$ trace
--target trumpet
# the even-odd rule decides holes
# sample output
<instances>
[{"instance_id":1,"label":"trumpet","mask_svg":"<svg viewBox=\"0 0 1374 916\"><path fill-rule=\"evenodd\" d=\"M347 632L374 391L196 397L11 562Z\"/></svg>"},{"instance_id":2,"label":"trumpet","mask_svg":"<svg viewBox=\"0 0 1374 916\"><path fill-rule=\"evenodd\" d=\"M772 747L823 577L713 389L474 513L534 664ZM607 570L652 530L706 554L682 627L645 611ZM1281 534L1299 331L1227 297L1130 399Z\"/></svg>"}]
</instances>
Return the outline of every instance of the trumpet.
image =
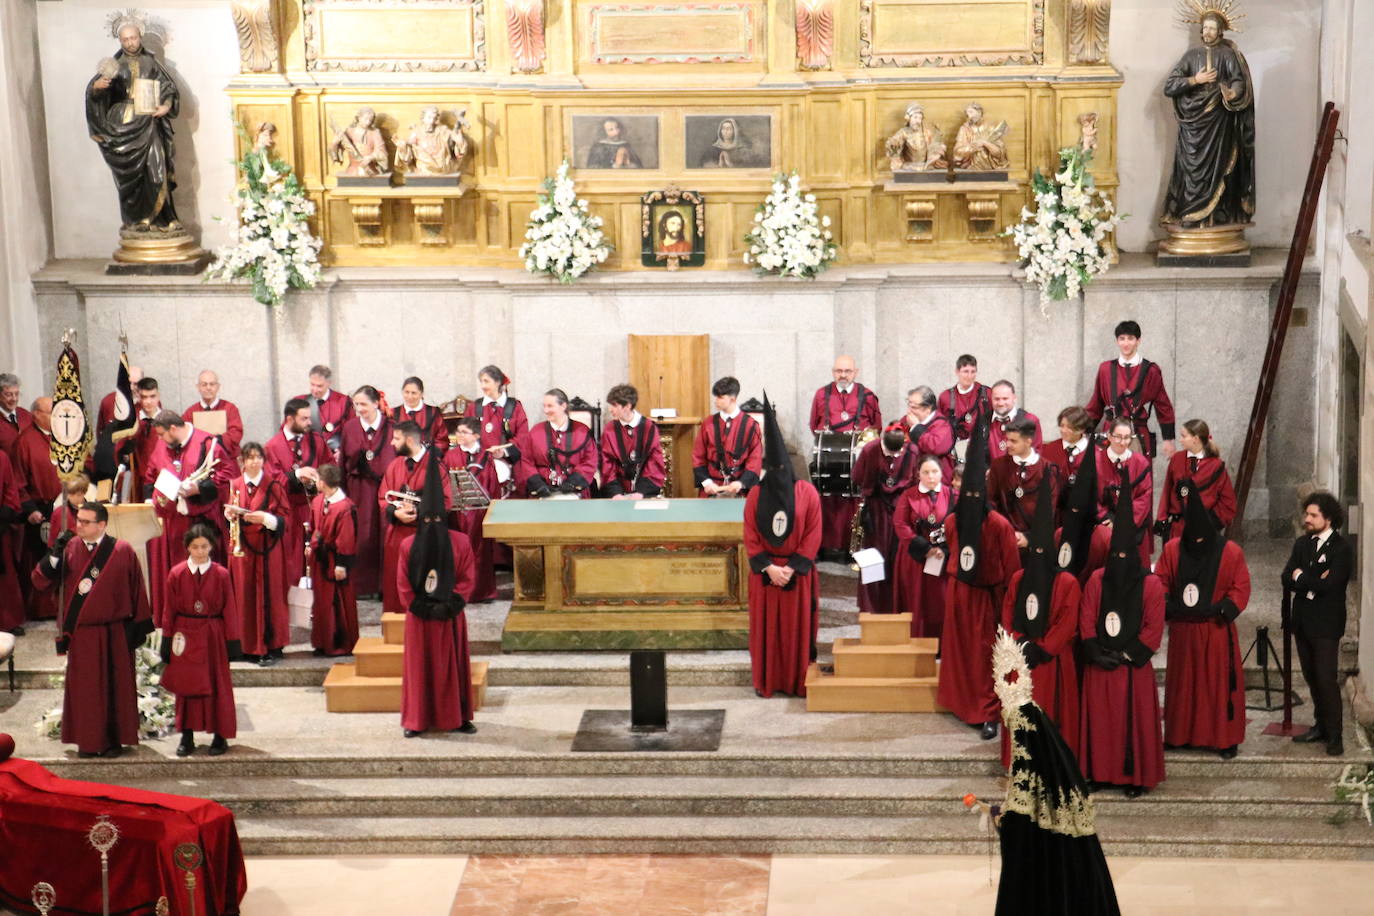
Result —
<instances>
[{"instance_id":1,"label":"trumpet","mask_svg":"<svg viewBox=\"0 0 1374 916\"><path fill-rule=\"evenodd\" d=\"M197 484L211 477L220 460L215 453L218 440L212 437L210 444L200 465L189 475L183 481L183 485L191 483ZM190 513L184 497L179 496L177 500L177 511L184 516Z\"/></svg>"},{"instance_id":2,"label":"trumpet","mask_svg":"<svg viewBox=\"0 0 1374 916\"><path fill-rule=\"evenodd\" d=\"M391 490L386 492L384 496L388 503L395 508L399 508L406 503L412 503L418 510L418 506L421 501L420 495L402 491Z\"/></svg>"},{"instance_id":3,"label":"trumpet","mask_svg":"<svg viewBox=\"0 0 1374 916\"><path fill-rule=\"evenodd\" d=\"M866 499L861 499L856 510L853 515L851 520L849 536L848 551L851 557L850 568L855 571L859 568L858 563L852 560L852 556L861 549L865 533L863 515L866 505Z\"/></svg>"},{"instance_id":4,"label":"trumpet","mask_svg":"<svg viewBox=\"0 0 1374 916\"><path fill-rule=\"evenodd\" d=\"M232 557L241 558L245 556L242 545L241 518L242 514L247 511L237 504L238 495L237 491L231 491L231 501L224 506L225 513L228 518L229 539L232 546Z\"/></svg>"}]
</instances>

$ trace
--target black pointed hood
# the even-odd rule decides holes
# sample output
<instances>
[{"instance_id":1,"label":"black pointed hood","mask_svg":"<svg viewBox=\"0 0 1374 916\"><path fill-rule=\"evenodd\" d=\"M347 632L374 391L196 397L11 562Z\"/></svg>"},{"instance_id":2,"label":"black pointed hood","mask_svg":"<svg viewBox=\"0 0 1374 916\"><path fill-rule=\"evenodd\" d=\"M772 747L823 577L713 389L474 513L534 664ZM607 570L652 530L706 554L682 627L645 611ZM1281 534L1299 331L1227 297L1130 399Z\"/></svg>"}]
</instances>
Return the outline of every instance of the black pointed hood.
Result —
<instances>
[{"instance_id":1,"label":"black pointed hood","mask_svg":"<svg viewBox=\"0 0 1374 916\"><path fill-rule=\"evenodd\" d=\"M1193 488L1185 500L1184 527L1179 541L1178 572L1170 597L1176 616L1204 616L1210 610L1226 540L1217 529L1213 518L1204 505L1197 489Z\"/></svg>"},{"instance_id":2,"label":"black pointed hood","mask_svg":"<svg viewBox=\"0 0 1374 916\"><path fill-rule=\"evenodd\" d=\"M775 408L765 392L763 409L765 446L764 463L765 475L758 486L759 496L756 504L755 523L759 532L771 546L780 547L790 535L795 523L795 477L782 435L778 426Z\"/></svg>"},{"instance_id":3,"label":"black pointed hood","mask_svg":"<svg viewBox=\"0 0 1374 916\"><path fill-rule=\"evenodd\" d=\"M446 472L440 461L438 449L426 448L426 475L416 520L416 533L411 546L407 574L414 596L409 610L420 618L430 620L447 620L457 615L463 608L463 598L452 593L457 578L447 520L449 511L443 488L443 476Z\"/></svg>"},{"instance_id":4,"label":"black pointed hood","mask_svg":"<svg viewBox=\"0 0 1374 916\"><path fill-rule=\"evenodd\" d=\"M980 415L974 426L967 449L965 465L955 512L959 551L956 568L957 579L968 584L976 584L980 557L979 550L982 525L988 510L986 495L986 480L988 465L988 448L989 424L986 417Z\"/></svg>"},{"instance_id":5,"label":"black pointed hood","mask_svg":"<svg viewBox=\"0 0 1374 916\"><path fill-rule=\"evenodd\" d=\"M1114 512L1109 552L1103 574L1097 638L1106 647L1121 650L1131 645L1138 637L1143 613L1143 583L1147 570L1142 566L1139 549L1140 533L1134 521L1132 489L1128 471L1123 464L1118 499Z\"/></svg>"},{"instance_id":6,"label":"black pointed hood","mask_svg":"<svg viewBox=\"0 0 1374 916\"><path fill-rule=\"evenodd\" d=\"M1084 453L1077 470L1068 483L1061 529L1059 554L1057 558L1059 567L1077 575L1081 574L1088 558L1093 531L1096 526L1096 515L1098 503L1097 460L1097 447L1092 436L1088 435Z\"/></svg>"},{"instance_id":7,"label":"black pointed hood","mask_svg":"<svg viewBox=\"0 0 1374 916\"><path fill-rule=\"evenodd\" d=\"M1059 570L1055 550L1055 534L1052 475L1047 468L1040 481L1036 511L1029 537L1027 555L1015 600L1013 624L1016 631L1032 639L1043 637L1049 616L1054 582Z\"/></svg>"}]
</instances>

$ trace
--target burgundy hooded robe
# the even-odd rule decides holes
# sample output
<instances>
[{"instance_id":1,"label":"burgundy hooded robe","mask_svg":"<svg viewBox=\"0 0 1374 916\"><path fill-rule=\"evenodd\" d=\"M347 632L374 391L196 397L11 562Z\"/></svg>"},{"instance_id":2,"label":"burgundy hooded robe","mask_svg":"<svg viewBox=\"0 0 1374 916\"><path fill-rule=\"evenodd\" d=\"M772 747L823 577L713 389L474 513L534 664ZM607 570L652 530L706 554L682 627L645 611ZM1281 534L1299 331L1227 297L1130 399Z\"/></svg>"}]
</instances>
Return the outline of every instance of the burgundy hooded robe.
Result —
<instances>
[{"instance_id":1,"label":"burgundy hooded robe","mask_svg":"<svg viewBox=\"0 0 1374 916\"><path fill-rule=\"evenodd\" d=\"M30 568L22 564L22 540L26 522L23 517L21 500L22 480L12 466L8 454L0 450L0 631L8 631L24 625L25 606L21 581L29 581L27 576L21 576L21 571ZM3 419L0 424L8 424Z\"/></svg>"},{"instance_id":2,"label":"burgundy hooded robe","mask_svg":"<svg viewBox=\"0 0 1374 916\"><path fill-rule=\"evenodd\" d=\"M225 411L226 431L218 437L225 454L229 459L237 459L239 455L244 433L244 427L240 410L235 404L221 398L217 398L209 407L199 400L186 408L181 417L188 423L194 423L194 413L202 411Z\"/></svg>"},{"instance_id":3,"label":"burgundy hooded robe","mask_svg":"<svg viewBox=\"0 0 1374 916\"><path fill-rule=\"evenodd\" d=\"M41 522L29 523L26 516L36 511L46 520L55 502L61 497L63 484L51 459L52 433L43 429L31 421L19 434L14 446L13 466L21 482L22 521L20 569L29 569L48 552L42 536ZM50 594L31 588L27 595L27 614L30 619L49 619L56 616L56 601Z\"/></svg>"},{"instance_id":4,"label":"burgundy hooded robe","mask_svg":"<svg viewBox=\"0 0 1374 916\"><path fill-rule=\"evenodd\" d=\"M1033 641L1041 650L1053 658L1032 668L1033 699L1058 727L1067 746L1077 757L1080 725L1079 673L1076 656L1081 599L1081 590L1075 575L1061 570L1055 575L1052 588L1048 620L1042 635ZM1016 640L1026 637L1014 625L1018 590L1025 571L1019 569L1010 580L1003 602L1001 624ZM1010 747L1007 730L1002 731L1002 760L1004 766L1010 767Z\"/></svg>"},{"instance_id":5,"label":"burgundy hooded robe","mask_svg":"<svg viewBox=\"0 0 1374 916\"><path fill-rule=\"evenodd\" d=\"M531 495L539 495L545 486L551 491L558 491L566 483L570 483L580 498L589 498L600 466L600 455L597 443L589 427L582 423L569 419L567 429L556 431L548 421L537 424L529 431L529 449L525 456L526 468L526 488Z\"/></svg>"},{"instance_id":6,"label":"burgundy hooded robe","mask_svg":"<svg viewBox=\"0 0 1374 916\"><path fill-rule=\"evenodd\" d=\"M405 613L409 605L403 602L396 586L401 553L401 544L415 533L416 522L405 523L396 519L394 507L388 503L385 494L392 491L407 492L419 496L423 491L427 475L427 456L422 453L418 458L396 457L388 468L378 494L378 507L383 517L383 612L388 613ZM450 478L446 473L442 481L445 503L451 505L452 498ZM469 595L473 589L470 581L463 594Z\"/></svg>"},{"instance_id":7,"label":"burgundy hooded robe","mask_svg":"<svg viewBox=\"0 0 1374 916\"><path fill-rule=\"evenodd\" d=\"M497 542L484 536L482 527L487 509L470 509L465 511L456 510L450 513L450 527L467 535L474 559L474 581L471 591L471 602L483 602L494 600L497 596L494 567ZM466 467L489 496L499 488L495 467L491 455L479 447L475 453L466 452L461 446L455 446L443 457L446 468Z\"/></svg>"},{"instance_id":8,"label":"burgundy hooded robe","mask_svg":"<svg viewBox=\"0 0 1374 916\"><path fill-rule=\"evenodd\" d=\"M948 594L946 598L937 699L939 704L964 722L975 725L997 720L1000 708L993 684L991 653L1007 587L1020 562L1012 525L996 510L988 510L981 524L976 585L957 579L959 556L957 511L946 518Z\"/></svg>"},{"instance_id":9,"label":"burgundy hooded robe","mask_svg":"<svg viewBox=\"0 0 1374 916\"><path fill-rule=\"evenodd\" d=\"M893 516L893 525L898 544L892 569L893 609L899 613L911 613L911 636L918 638L940 638L943 630L948 583L947 564L942 560L938 576L924 573L925 558L932 546L941 546L931 539L938 532L943 537L945 519L953 512L957 499L957 492L943 484L938 490L923 492L919 484L906 489L899 498Z\"/></svg>"},{"instance_id":10,"label":"burgundy hooded robe","mask_svg":"<svg viewBox=\"0 0 1374 916\"><path fill-rule=\"evenodd\" d=\"M1139 544L1142 566L1150 567L1154 544L1152 529L1153 480L1150 459L1133 450L1125 463L1132 489L1133 520L1140 540ZM1116 503L1116 495L1121 479L1118 465L1112 462L1109 449L1098 449L1097 454L1097 480L1099 496L1099 523L1111 519ZM1085 570L1095 570L1102 567L1108 554L1111 537L1111 526L1100 523L1094 531Z\"/></svg>"},{"instance_id":11,"label":"burgundy hooded robe","mask_svg":"<svg viewBox=\"0 0 1374 916\"><path fill-rule=\"evenodd\" d=\"M31 580L37 589L57 588L60 573L65 606L62 610L63 628L70 606L79 598L82 579L91 583L69 636L63 706L61 742L75 744L82 753L97 753L124 745L137 745L139 740L139 720L133 651L151 629L151 610L139 561L133 548L126 542L116 541L112 553L94 578L87 577L101 544L89 551L84 540L75 537L66 545L60 570L55 570L45 557L31 572Z\"/></svg>"},{"instance_id":12,"label":"burgundy hooded robe","mask_svg":"<svg viewBox=\"0 0 1374 916\"><path fill-rule=\"evenodd\" d=\"M284 648L290 642L288 592L295 581L288 578L284 532L289 520L286 485L280 475L264 467L258 485L252 487L241 475L228 484L228 502L250 511L261 511L276 518L276 530L242 520L240 526L243 557L229 556L228 564L239 609L239 631L244 653L255 656L265 655L269 650Z\"/></svg>"},{"instance_id":13,"label":"burgundy hooded robe","mask_svg":"<svg viewBox=\"0 0 1374 916\"><path fill-rule=\"evenodd\" d=\"M867 429L882 429L881 410L877 394L859 383L853 383L848 392L841 392L833 382L818 389L813 398L809 423L812 433L828 430L839 432L861 432ZM841 495L821 495L822 517L822 550L848 551L852 521L858 505L857 499Z\"/></svg>"},{"instance_id":14,"label":"burgundy hooded robe","mask_svg":"<svg viewBox=\"0 0 1374 916\"><path fill-rule=\"evenodd\" d=\"M939 461L942 483L947 486L952 482L956 458L954 450L956 440L954 430L947 418L938 413L931 413L923 425L912 427L903 424L910 439L913 429L917 431L913 447L917 456L928 454L936 456Z\"/></svg>"},{"instance_id":15,"label":"burgundy hooded robe","mask_svg":"<svg viewBox=\"0 0 1374 916\"><path fill-rule=\"evenodd\" d=\"M819 578L814 564L821 538L821 512L819 495L808 481L798 480L794 483L793 527L784 542L775 548L758 529L755 512L762 488L751 489L744 507L744 543L751 567L749 588L750 654L754 689L767 698L777 692L802 697L806 693L805 682L819 625ZM775 587L763 571L768 565L789 566L796 571L786 587Z\"/></svg>"},{"instance_id":16,"label":"burgundy hooded robe","mask_svg":"<svg viewBox=\"0 0 1374 916\"><path fill-rule=\"evenodd\" d=\"M460 613L448 620L427 620L407 611L405 620L401 718L403 730L423 732L431 729L451 730L473 720L474 706L466 614ZM466 536L450 529L455 574L453 594L468 600L474 582L472 553ZM398 548L398 564L395 568L395 588L402 607L409 609L415 595L409 576L410 551L414 541L413 526Z\"/></svg>"},{"instance_id":17,"label":"burgundy hooded robe","mask_svg":"<svg viewBox=\"0 0 1374 916\"><path fill-rule=\"evenodd\" d=\"M290 584L294 585L304 574L305 525L310 519L310 502L314 494L314 489L298 478L295 472L302 467L318 468L323 465L336 463L333 454L323 435L312 430L291 439L281 430L264 445L265 465L279 475L285 483L289 514L281 535L286 557L286 568Z\"/></svg>"},{"instance_id":18,"label":"burgundy hooded robe","mask_svg":"<svg viewBox=\"0 0 1374 916\"><path fill-rule=\"evenodd\" d=\"M213 561L203 573L193 572L186 560L171 569L165 590L166 609L162 630L164 654L170 644L170 656L160 684L176 695L176 727L179 732L186 730L208 732L227 739L236 737L236 710L229 664L230 653L237 651L240 639L239 614L231 576L226 568Z\"/></svg>"},{"instance_id":19,"label":"burgundy hooded robe","mask_svg":"<svg viewBox=\"0 0 1374 916\"><path fill-rule=\"evenodd\" d=\"M311 639L312 647L330 656L351 655L359 637L359 630L356 596L352 579L352 568L357 547L355 503L341 492L336 500L330 503L323 494L316 495L311 505L312 589L312 618ZM335 566L345 570L345 577L341 580L334 578Z\"/></svg>"},{"instance_id":20,"label":"burgundy hooded robe","mask_svg":"<svg viewBox=\"0 0 1374 916\"><path fill-rule=\"evenodd\" d=\"M437 406L422 402L421 406L413 411L403 403L393 408L391 418L394 424L409 421L414 422L420 427L422 445L435 447L442 457L450 447L450 438L442 410Z\"/></svg>"},{"instance_id":21,"label":"burgundy hooded robe","mask_svg":"<svg viewBox=\"0 0 1374 916\"><path fill-rule=\"evenodd\" d=\"M937 411L951 422L956 440L967 440L971 435L974 422L981 412L991 412L991 390L989 386L976 382L967 392L960 391L957 385L941 391L937 398Z\"/></svg>"},{"instance_id":22,"label":"burgundy hooded robe","mask_svg":"<svg viewBox=\"0 0 1374 916\"><path fill-rule=\"evenodd\" d=\"M602 432L600 447L601 455L601 491L603 496L637 493L649 497L658 495L662 490L666 477L666 468L659 430L656 423L641 415L633 428L614 420L606 424Z\"/></svg>"},{"instance_id":23,"label":"burgundy hooded robe","mask_svg":"<svg viewBox=\"0 0 1374 916\"><path fill-rule=\"evenodd\" d=\"M1007 454L1006 426L1016 420L1025 419L1031 421L1035 426L1032 442L1034 448L1038 451L1042 445L1042 432L1040 420L1034 415L1018 407L1009 414L1005 420L999 419L995 413L991 415L989 427L989 451L990 461L994 461L998 458Z\"/></svg>"},{"instance_id":24,"label":"burgundy hooded robe","mask_svg":"<svg viewBox=\"0 0 1374 916\"><path fill-rule=\"evenodd\" d=\"M1081 676L1079 763L1086 780L1117 785L1135 785L1150 789L1163 780L1165 773L1156 677L1152 660L1138 667L1127 662L1109 671L1089 661L1085 665ZM1158 651L1164 632L1164 589L1157 576L1143 572L1142 617L1138 640L1151 650ZM1081 640L1096 638L1104 570L1093 571L1084 588L1080 607L1079 632ZM1126 768L1126 745L1132 748L1131 773Z\"/></svg>"},{"instance_id":25,"label":"burgundy hooded robe","mask_svg":"<svg viewBox=\"0 0 1374 916\"><path fill-rule=\"evenodd\" d=\"M389 418L379 413L376 428L369 432L357 416L350 417L340 430L340 465L345 473L344 490L353 502L357 516L357 553L350 574L357 595L370 595L382 593L382 517L378 507L379 488L384 474L396 455L391 443L392 424Z\"/></svg>"},{"instance_id":26,"label":"burgundy hooded robe","mask_svg":"<svg viewBox=\"0 0 1374 916\"><path fill-rule=\"evenodd\" d=\"M1167 745L1224 749L1243 743L1246 726L1244 675L1235 618L1246 609L1251 591L1250 576L1242 547L1228 540L1223 548L1210 605L1224 608L1218 615L1203 617L1170 616L1167 620L1168 640L1164 711L1164 741ZM1180 538L1167 542L1154 571L1167 595L1179 584Z\"/></svg>"},{"instance_id":27,"label":"burgundy hooded robe","mask_svg":"<svg viewBox=\"0 0 1374 916\"><path fill-rule=\"evenodd\" d=\"M692 457L693 473L699 496L708 496L702 488L707 478L722 486L737 481L742 483L742 495L757 484L760 478L763 457L762 432L757 421L740 410L732 419L718 413L704 418L694 441Z\"/></svg>"},{"instance_id":28,"label":"burgundy hooded robe","mask_svg":"<svg viewBox=\"0 0 1374 916\"><path fill-rule=\"evenodd\" d=\"M351 398L344 393L331 388L318 404L320 427L311 431L321 434L325 440L334 438L347 420L354 415L354 406ZM312 418L318 402L309 392L295 396L298 399L307 401L312 410Z\"/></svg>"},{"instance_id":29,"label":"burgundy hooded robe","mask_svg":"<svg viewBox=\"0 0 1374 916\"><path fill-rule=\"evenodd\" d=\"M1104 361L1099 365L1091 397L1085 409L1095 424L1105 418L1126 417L1131 419L1135 431L1147 455L1152 457L1155 453L1155 440L1148 428L1150 413L1153 407L1164 440L1173 440L1175 432L1175 418L1174 409L1165 387L1162 372L1158 364L1142 359L1135 366L1124 366L1119 358Z\"/></svg>"},{"instance_id":30,"label":"burgundy hooded robe","mask_svg":"<svg viewBox=\"0 0 1374 916\"><path fill-rule=\"evenodd\" d=\"M896 504L902 494L916 483L919 455L909 444L905 444L892 456L883 451L881 437L865 444L854 464L853 479L864 500L864 537L861 548L875 548L883 554L885 578L868 584L857 581L859 612L864 613L897 613L892 585L898 542L893 523Z\"/></svg>"},{"instance_id":31,"label":"burgundy hooded robe","mask_svg":"<svg viewBox=\"0 0 1374 916\"><path fill-rule=\"evenodd\" d=\"M1165 541L1181 536L1184 524L1183 518L1186 497L1180 492L1185 480L1192 480L1190 487L1196 487L1204 506L1212 515L1221 529L1227 529L1235 519L1237 503L1231 478L1223 460L1219 457L1194 458L1184 450L1178 450L1169 460L1159 503L1157 518L1170 523L1169 531L1165 534Z\"/></svg>"}]
</instances>

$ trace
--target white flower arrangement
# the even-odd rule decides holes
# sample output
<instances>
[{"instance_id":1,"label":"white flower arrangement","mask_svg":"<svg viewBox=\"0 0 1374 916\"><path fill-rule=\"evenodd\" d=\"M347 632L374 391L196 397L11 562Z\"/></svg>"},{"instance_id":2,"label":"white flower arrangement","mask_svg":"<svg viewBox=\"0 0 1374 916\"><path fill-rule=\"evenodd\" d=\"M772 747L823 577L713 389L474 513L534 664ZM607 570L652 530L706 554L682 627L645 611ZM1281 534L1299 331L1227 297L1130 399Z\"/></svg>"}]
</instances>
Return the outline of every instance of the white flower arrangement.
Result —
<instances>
[{"instance_id":1,"label":"white flower arrangement","mask_svg":"<svg viewBox=\"0 0 1374 916\"><path fill-rule=\"evenodd\" d=\"M288 164L273 157L270 147L251 149L237 164L243 179L235 199L238 219L233 244L219 249L205 278L212 279L251 278L255 300L265 305L276 306L282 303L288 290L312 288L320 281L322 271L317 256L323 242L311 234L308 219L315 211L315 204L308 199Z\"/></svg>"},{"instance_id":2,"label":"white flower arrangement","mask_svg":"<svg viewBox=\"0 0 1374 916\"><path fill-rule=\"evenodd\" d=\"M1042 303L1076 297L1093 278L1105 272L1111 266L1107 237L1125 217L1114 212L1113 202L1095 188L1087 169L1092 153L1077 147L1060 149L1060 167L1051 180L1035 170L1031 187L1037 209L1022 208L1021 222L1004 233L1013 238L1028 278L1039 286Z\"/></svg>"},{"instance_id":3,"label":"white flower arrangement","mask_svg":"<svg viewBox=\"0 0 1374 916\"><path fill-rule=\"evenodd\" d=\"M607 259L612 247L605 239L601 218L590 214L586 200L577 198L573 181L569 174L570 166L565 158L554 177L545 179L543 192L538 196L538 206L530 213L524 242L518 250L527 270L534 274L547 274L567 285Z\"/></svg>"},{"instance_id":4,"label":"white flower arrangement","mask_svg":"<svg viewBox=\"0 0 1374 916\"><path fill-rule=\"evenodd\" d=\"M771 273L779 276L809 279L824 271L837 256L837 247L833 242L829 216L819 216L815 195L803 192L799 175L795 170L788 175L779 174L774 177L770 193L756 210L752 230L744 237L748 247L742 259L759 273Z\"/></svg>"},{"instance_id":5,"label":"white flower arrangement","mask_svg":"<svg viewBox=\"0 0 1374 916\"><path fill-rule=\"evenodd\" d=\"M135 650L134 654L140 739L160 738L175 731L175 697L160 687L161 672L165 666L156 647L158 636L154 634ZM35 729L40 736L56 740L60 739L63 709L60 702L43 715L35 724ZM52 686L57 689L63 688L63 678L55 675L52 679Z\"/></svg>"}]
</instances>

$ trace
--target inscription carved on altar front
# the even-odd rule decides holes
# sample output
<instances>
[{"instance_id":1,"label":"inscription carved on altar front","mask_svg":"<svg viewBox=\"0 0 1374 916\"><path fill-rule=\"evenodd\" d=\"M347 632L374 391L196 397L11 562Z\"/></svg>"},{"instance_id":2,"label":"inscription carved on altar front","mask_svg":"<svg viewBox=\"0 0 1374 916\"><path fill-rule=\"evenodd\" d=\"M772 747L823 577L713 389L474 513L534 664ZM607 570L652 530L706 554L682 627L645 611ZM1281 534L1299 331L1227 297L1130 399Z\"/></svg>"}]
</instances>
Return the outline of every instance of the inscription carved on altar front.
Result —
<instances>
[{"instance_id":1,"label":"inscription carved on altar front","mask_svg":"<svg viewBox=\"0 0 1374 916\"><path fill-rule=\"evenodd\" d=\"M632 545L626 546L598 545L594 546L564 546L562 550L563 606L727 606L740 602L740 574L737 549L727 545Z\"/></svg>"}]
</instances>

